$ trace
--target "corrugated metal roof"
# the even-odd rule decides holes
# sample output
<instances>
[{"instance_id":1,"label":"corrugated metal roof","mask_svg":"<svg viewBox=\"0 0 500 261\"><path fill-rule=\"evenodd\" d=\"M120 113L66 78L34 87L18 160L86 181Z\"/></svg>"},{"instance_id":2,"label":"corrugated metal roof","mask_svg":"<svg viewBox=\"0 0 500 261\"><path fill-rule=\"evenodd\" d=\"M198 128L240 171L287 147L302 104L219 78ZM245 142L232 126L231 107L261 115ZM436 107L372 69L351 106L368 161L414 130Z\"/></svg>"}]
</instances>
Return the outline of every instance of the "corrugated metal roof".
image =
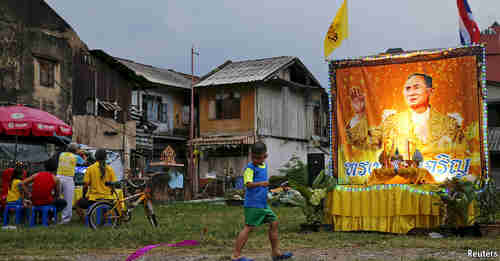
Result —
<instances>
[{"instance_id":1,"label":"corrugated metal roof","mask_svg":"<svg viewBox=\"0 0 500 261\"><path fill-rule=\"evenodd\" d=\"M188 74L176 71L172 69L167 69L170 71L180 75L187 79L191 81L194 77L194 82L197 83L200 79L200 77L195 75Z\"/></svg>"},{"instance_id":2,"label":"corrugated metal roof","mask_svg":"<svg viewBox=\"0 0 500 261\"><path fill-rule=\"evenodd\" d=\"M251 82L264 80L271 75L294 60L299 58L288 56L280 56L282 57L277 57L254 60L250 60L237 62L229 62L224 66L202 81L195 85L195 87L239 83Z\"/></svg>"},{"instance_id":3,"label":"corrugated metal roof","mask_svg":"<svg viewBox=\"0 0 500 261\"><path fill-rule=\"evenodd\" d=\"M169 86L190 89L191 87L191 81L182 75L176 72L170 70L137 63L133 61L121 58L113 57L118 61L133 71L138 75L140 75L144 77L151 82Z\"/></svg>"}]
</instances>

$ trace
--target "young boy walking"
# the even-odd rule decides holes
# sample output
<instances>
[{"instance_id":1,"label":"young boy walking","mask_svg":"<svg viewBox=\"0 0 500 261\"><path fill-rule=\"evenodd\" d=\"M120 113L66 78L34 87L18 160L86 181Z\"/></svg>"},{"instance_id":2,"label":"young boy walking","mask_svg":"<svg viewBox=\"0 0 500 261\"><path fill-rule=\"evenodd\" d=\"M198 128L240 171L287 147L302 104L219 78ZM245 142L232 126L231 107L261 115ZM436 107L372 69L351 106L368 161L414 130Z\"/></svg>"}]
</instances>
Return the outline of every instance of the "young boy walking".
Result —
<instances>
[{"instance_id":1,"label":"young boy walking","mask_svg":"<svg viewBox=\"0 0 500 261\"><path fill-rule=\"evenodd\" d=\"M254 261L251 259L241 256L241 251L248 239L249 234L255 227L266 223L270 223L269 232L269 239L271 243L272 251L271 255L273 260L284 260L293 257L292 252L281 253L279 248L278 227L278 222L277 217L269 207L267 203L268 187L269 185L267 173L267 165L265 161L267 157L267 149L265 144L261 142L257 142L252 147L252 162L249 162L244 172L244 182L246 190L244 204L245 226L236 239L234 250L232 256L232 261Z\"/></svg>"}]
</instances>

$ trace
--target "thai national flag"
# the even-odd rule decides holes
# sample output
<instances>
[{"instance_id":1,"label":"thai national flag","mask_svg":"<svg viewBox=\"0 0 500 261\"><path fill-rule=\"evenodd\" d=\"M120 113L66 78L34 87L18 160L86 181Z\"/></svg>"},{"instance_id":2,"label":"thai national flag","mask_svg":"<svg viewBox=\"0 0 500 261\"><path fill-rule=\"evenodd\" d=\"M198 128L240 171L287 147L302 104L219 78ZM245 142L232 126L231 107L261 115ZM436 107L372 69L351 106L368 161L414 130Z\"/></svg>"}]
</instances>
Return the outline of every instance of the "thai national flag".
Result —
<instances>
[{"instance_id":1,"label":"thai national flag","mask_svg":"<svg viewBox=\"0 0 500 261\"><path fill-rule=\"evenodd\" d=\"M467 0L457 0L457 4L459 15L459 31L461 43L462 45L473 44L479 43L480 37L480 32L477 24L474 19L469 5Z\"/></svg>"}]
</instances>

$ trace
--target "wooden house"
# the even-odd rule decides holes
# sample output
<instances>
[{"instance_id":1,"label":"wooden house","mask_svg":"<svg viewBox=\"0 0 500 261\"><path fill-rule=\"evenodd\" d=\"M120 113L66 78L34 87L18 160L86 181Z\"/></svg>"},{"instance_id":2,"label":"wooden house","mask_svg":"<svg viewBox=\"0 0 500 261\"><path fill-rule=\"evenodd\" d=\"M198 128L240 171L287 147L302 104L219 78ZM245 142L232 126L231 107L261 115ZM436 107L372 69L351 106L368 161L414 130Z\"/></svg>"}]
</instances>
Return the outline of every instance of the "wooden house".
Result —
<instances>
[{"instance_id":1,"label":"wooden house","mask_svg":"<svg viewBox=\"0 0 500 261\"><path fill-rule=\"evenodd\" d=\"M191 76L170 69L166 69L143 64L131 60L115 57L114 59L123 65L134 74L147 80L138 88L132 91L131 102L131 108L144 119L141 121L137 121L136 131L137 135L137 145L136 152L144 156L147 162L156 161L160 160L162 151L170 145L177 153L176 161L186 165L186 145L189 134L190 119L191 89L192 81ZM199 77L194 77L195 82Z\"/></svg>"},{"instance_id":2,"label":"wooden house","mask_svg":"<svg viewBox=\"0 0 500 261\"><path fill-rule=\"evenodd\" d=\"M318 81L297 57L286 56L236 62L228 61L201 78L195 86L195 92L199 99L199 136L188 143L194 147L197 155L196 168L198 177L204 177L209 174L220 176L239 176L249 160L249 146L260 140L267 144L269 156L267 160L270 175L280 174L278 169L295 154L305 161L309 153L322 153L310 142L313 138L320 141L322 146L328 147L328 101L327 94Z\"/></svg>"},{"instance_id":3,"label":"wooden house","mask_svg":"<svg viewBox=\"0 0 500 261\"><path fill-rule=\"evenodd\" d=\"M75 61L73 100L73 141L93 147L107 149L122 153L125 168L130 166L130 152L135 150L136 122L130 119L129 113L132 91L147 80L130 73L128 69L108 54L101 50L93 50L89 52L81 52Z\"/></svg>"},{"instance_id":4,"label":"wooden house","mask_svg":"<svg viewBox=\"0 0 500 261\"><path fill-rule=\"evenodd\" d=\"M83 55L75 74L78 79L74 97L75 111L76 141L94 146L106 147L123 151L125 155L126 167L144 169L150 161L159 161L162 151L169 145L177 151L177 162L185 162L186 144L189 131L189 117L191 86L191 77L175 71L138 63L130 60L111 56L101 50L92 50L88 56ZM88 131L88 124L99 127L100 131Z\"/></svg>"}]
</instances>

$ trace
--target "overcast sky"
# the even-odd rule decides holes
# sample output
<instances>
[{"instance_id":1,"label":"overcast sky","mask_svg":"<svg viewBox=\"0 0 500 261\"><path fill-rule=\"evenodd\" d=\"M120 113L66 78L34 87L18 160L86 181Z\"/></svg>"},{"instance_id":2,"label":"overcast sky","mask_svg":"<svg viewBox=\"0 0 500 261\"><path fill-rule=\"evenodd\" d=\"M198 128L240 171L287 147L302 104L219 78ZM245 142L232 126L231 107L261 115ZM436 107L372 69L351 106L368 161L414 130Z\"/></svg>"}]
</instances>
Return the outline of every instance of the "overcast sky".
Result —
<instances>
[{"instance_id":1,"label":"overcast sky","mask_svg":"<svg viewBox=\"0 0 500 261\"><path fill-rule=\"evenodd\" d=\"M236 61L281 56L296 56L304 63L324 87L328 86L328 67L323 57L323 40L328 28L343 0L316 0L312 1L294 0L138 0L46 0L73 28L90 49L101 49L114 56L130 59L140 63L191 73L190 49L193 43L200 54L195 63L195 75L203 75L228 60ZM382 52L389 48L399 47L408 50L453 47L459 46L458 27L458 13L455 0L386 0L382 1L360 0L348 0L349 36L331 55L330 60L370 55ZM496 20L500 22L500 0L468 0L481 31Z\"/></svg>"}]
</instances>

